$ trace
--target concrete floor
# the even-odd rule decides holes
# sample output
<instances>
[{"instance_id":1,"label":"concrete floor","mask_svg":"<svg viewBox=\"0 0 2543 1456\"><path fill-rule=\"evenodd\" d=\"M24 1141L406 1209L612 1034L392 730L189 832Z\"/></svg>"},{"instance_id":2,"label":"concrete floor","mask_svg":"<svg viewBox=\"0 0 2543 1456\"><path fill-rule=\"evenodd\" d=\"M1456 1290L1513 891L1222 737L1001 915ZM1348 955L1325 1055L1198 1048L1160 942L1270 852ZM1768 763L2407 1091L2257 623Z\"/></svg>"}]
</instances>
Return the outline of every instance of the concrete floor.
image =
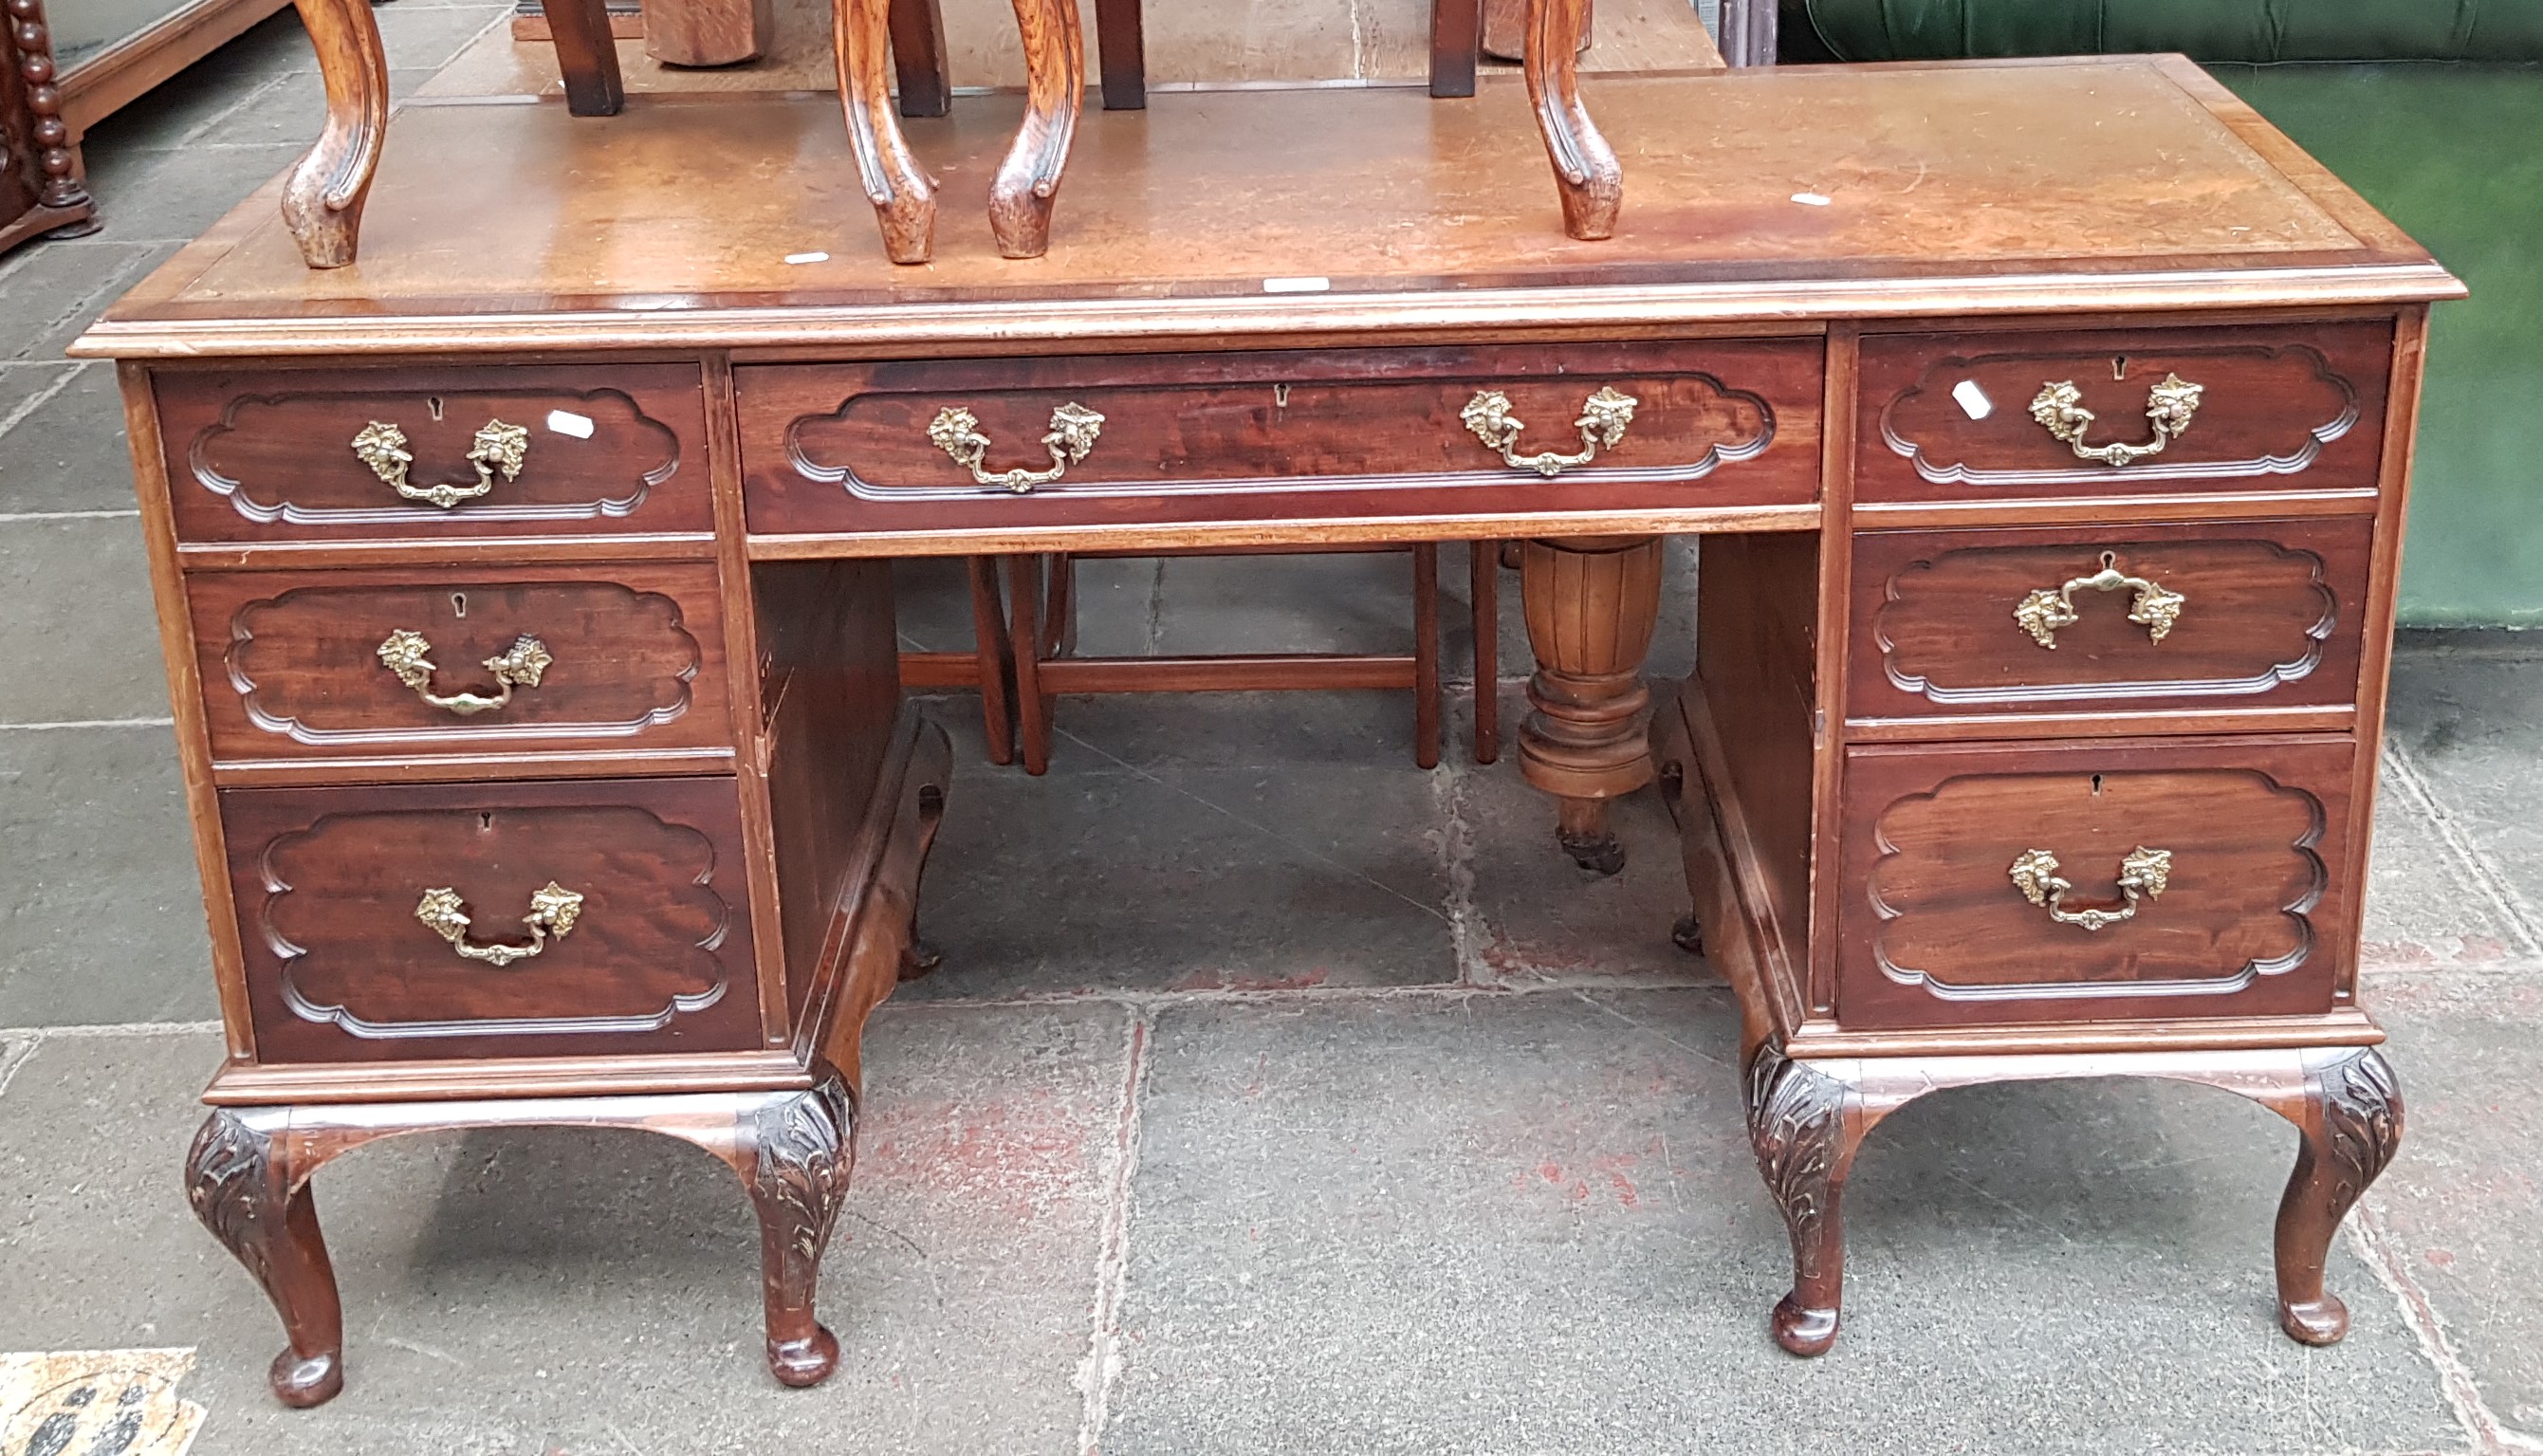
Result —
<instances>
[{"instance_id":1,"label":"concrete floor","mask_svg":"<svg viewBox=\"0 0 2543 1456\"><path fill-rule=\"evenodd\" d=\"M822 1307L845 1346L838 1376L809 1393L776 1388L759 1363L754 1227L729 1176L685 1146L630 1134L474 1133L381 1145L320 1180L347 1309L349 1390L320 1412L284 1412L262 1385L279 1332L251 1282L188 1215L175 1177L215 1053L214 1005L110 369L58 357L93 313L295 154L318 120L317 77L287 14L99 130L87 155L108 229L0 262L0 1456L108 1428L77 1391L134 1392L123 1427L79 1451L319 1452L2384 1452L2543 1450L2543 1296L2531 1035L2543 992L2543 642L2484 636L2409 639L2399 661L2369 911L2367 987L2411 1098L2410 1140L2334 1254L2355 1330L2330 1350L2289 1343L2272 1321L2269 1227L2293 1141L2271 1114L2226 1095L2155 1084L2066 1083L1937 1095L1886 1123L1852 1181L1849 1329L1829 1357L1795 1362L1765 1338L1788 1254L1741 1139L1730 997L1665 938L1681 900L1666 815L1649 799L1622 806L1635 862L1618 880L1586 883L1549 846L1547 811L1508 763L1414 770L1400 696L1069 700L1053 774L1038 781L979 761L969 700L934 705L966 746L922 912L947 963L876 1018L857 1188L828 1264ZM1091 565L1082 632L1090 651L1387 648L1407 636L1400 559ZM400 0L380 11L401 89L414 86L506 8ZM963 645L959 581L911 569L903 630L913 646ZM1655 671L1685 669L1685 600L1676 597ZM1515 619L1503 661L1526 668Z\"/></svg>"}]
</instances>

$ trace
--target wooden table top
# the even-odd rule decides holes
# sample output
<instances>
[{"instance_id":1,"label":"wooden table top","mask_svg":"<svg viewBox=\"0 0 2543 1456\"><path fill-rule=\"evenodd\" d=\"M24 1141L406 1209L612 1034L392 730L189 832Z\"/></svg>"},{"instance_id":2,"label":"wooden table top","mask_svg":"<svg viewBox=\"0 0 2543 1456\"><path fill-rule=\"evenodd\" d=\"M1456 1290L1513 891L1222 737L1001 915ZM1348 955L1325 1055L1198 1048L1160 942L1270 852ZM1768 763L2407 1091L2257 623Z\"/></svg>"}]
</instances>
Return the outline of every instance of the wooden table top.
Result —
<instances>
[{"instance_id":1,"label":"wooden table top","mask_svg":"<svg viewBox=\"0 0 2543 1456\"><path fill-rule=\"evenodd\" d=\"M2407 238L2195 66L2176 58L1816 68L1593 80L1583 90L1625 169L1624 218L1611 241L1568 240L1522 87L1489 80L1472 102L1392 89L1241 90L1158 95L1147 112L1085 115L1044 259L999 259L984 217L986 189L1020 112L1015 97L963 98L948 118L910 122L911 143L943 186L937 261L917 268L886 262L833 98L802 95L636 100L616 118L572 118L557 102L412 103L393 118L355 266L308 271L275 214L274 188L258 193L118 303L73 351L111 356L401 352L493 347L861 347L880 353L962 347L1094 346L1105 338L1206 343L1541 328L1809 327L1821 318L1950 316L2016 311L2335 304L2456 296L2461 287Z\"/></svg>"}]
</instances>

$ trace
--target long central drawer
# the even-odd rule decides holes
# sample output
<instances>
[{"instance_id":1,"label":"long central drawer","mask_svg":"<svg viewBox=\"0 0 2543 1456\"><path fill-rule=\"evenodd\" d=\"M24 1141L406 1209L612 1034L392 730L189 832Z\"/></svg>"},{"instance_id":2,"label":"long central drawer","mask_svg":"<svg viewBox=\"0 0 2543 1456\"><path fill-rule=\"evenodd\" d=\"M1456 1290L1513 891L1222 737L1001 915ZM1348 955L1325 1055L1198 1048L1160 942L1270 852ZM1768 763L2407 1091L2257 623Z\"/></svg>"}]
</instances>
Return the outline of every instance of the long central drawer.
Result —
<instances>
[{"instance_id":1,"label":"long central drawer","mask_svg":"<svg viewBox=\"0 0 2543 1456\"><path fill-rule=\"evenodd\" d=\"M1050 526L1805 504L1816 498L1823 345L1811 339L1377 349L744 367L736 370L749 529L762 534L1006 529Z\"/></svg>"}]
</instances>

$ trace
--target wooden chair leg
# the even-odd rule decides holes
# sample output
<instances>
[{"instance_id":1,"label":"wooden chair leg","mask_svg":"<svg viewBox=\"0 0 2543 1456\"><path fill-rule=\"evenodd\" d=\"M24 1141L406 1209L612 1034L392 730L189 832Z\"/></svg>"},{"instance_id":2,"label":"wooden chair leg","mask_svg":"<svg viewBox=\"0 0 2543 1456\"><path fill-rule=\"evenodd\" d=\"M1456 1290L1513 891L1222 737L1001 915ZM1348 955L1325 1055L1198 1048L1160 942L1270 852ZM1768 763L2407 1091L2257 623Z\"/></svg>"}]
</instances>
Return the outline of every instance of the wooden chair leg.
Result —
<instances>
[{"instance_id":1,"label":"wooden chair leg","mask_svg":"<svg viewBox=\"0 0 2543 1456\"><path fill-rule=\"evenodd\" d=\"M1143 110L1145 106L1143 17L1143 0L1097 0L1098 46L1105 110Z\"/></svg>"},{"instance_id":2,"label":"wooden chair leg","mask_svg":"<svg viewBox=\"0 0 2543 1456\"><path fill-rule=\"evenodd\" d=\"M1039 619L1043 557L1021 555L1004 558L1010 626L1009 640L1015 647L1013 657L1021 754L1026 773L1039 776L1047 771L1049 750L1049 701L1041 689L1037 648L1043 638Z\"/></svg>"},{"instance_id":3,"label":"wooden chair leg","mask_svg":"<svg viewBox=\"0 0 2543 1456\"><path fill-rule=\"evenodd\" d=\"M1012 259L1038 258L1046 253L1056 194L1067 160L1082 101L1084 54L1077 0L1014 0L1028 71L1027 111L1012 147L992 183L989 207L990 226L1002 256Z\"/></svg>"},{"instance_id":4,"label":"wooden chair leg","mask_svg":"<svg viewBox=\"0 0 2543 1456\"><path fill-rule=\"evenodd\" d=\"M951 98L950 66L939 0L889 0L890 47L898 84L900 115L907 117L931 117L949 115Z\"/></svg>"},{"instance_id":5,"label":"wooden chair leg","mask_svg":"<svg viewBox=\"0 0 2543 1456\"><path fill-rule=\"evenodd\" d=\"M1459 98L1475 96L1483 23L1483 0L1432 0L1429 71L1429 94L1435 98Z\"/></svg>"},{"instance_id":6,"label":"wooden chair leg","mask_svg":"<svg viewBox=\"0 0 2543 1456\"><path fill-rule=\"evenodd\" d=\"M1474 650L1474 758L1479 765L1497 762L1500 745L1500 724L1498 708L1498 584L1503 543L1496 541L1470 542L1470 593Z\"/></svg>"},{"instance_id":7,"label":"wooden chair leg","mask_svg":"<svg viewBox=\"0 0 2543 1456\"><path fill-rule=\"evenodd\" d=\"M1556 176L1568 235L1577 240L1600 240L1612 236L1622 199L1621 170L1614 154L1589 117L1578 91L1578 53L1585 29L1588 0L1530 0L1523 69L1530 97Z\"/></svg>"},{"instance_id":8,"label":"wooden chair leg","mask_svg":"<svg viewBox=\"0 0 2543 1456\"><path fill-rule=\"evenodd\" d=\"M1065 554L1054 554L1045 559L1045 587L1042 625L1043 639L1039 650L1043 660L1075 655L1077 646L1077 616L1074 599L1076 557Z\"/></svg>"},{"instance_id":9,"label":"wooden chair leg","mask_svg":"<svg viewBox=\"0 0 2543 1456\"><path fill-rule=\"evenodd\" d=\"M1414 575L1416 752L1418 766L1427 771L1439 763L1441 701L1437 554L1436 543L1423 542L1411 548Z\"/></svg>"},{"instance_id":10,"label":"wooden chair leg","mask_svg":"<svg viewBox=\"0 0 2543 1456\"><path fill-rule=\"evenodd\" d=\"M296 0L298 12L318 53L328 112L321 136L293 170L282 191L281 214L309 268L338 268L355 261L362 208L378 162L387 121L389 92L386 57L368 0Z\"/></svg>"},{"instance_id":11,"label":"wooden chair leg","mask_svg":"<svg viewBox=\"0 0 2543 1456\"><path fill-rule=\"evenodd\" d=\"M1773 66L1777 62L1779 8L1776 0L1726 0L1721 8L1722 51L1728 64L1734 67Z\"/></svg>"},{"instance_id":12,"label":"wooden chair leg","mask_svg":"<svg viewBox=\"0 0 2543 1456\"><path fill-rule=\"evenodd\" d=\"M966 560L975 639L975 657L987 754L992 763L1003 766L1014 762L1015 750L1012 709L1007 686L1011 649L1005 628L994 557L972 557Z\"/></svg>"},{"instance_id":13,"label":"wooden chair leg","mask_svg":"<svg viewBox=\"0 0 2543 1456\"><path fill-rule=\"evenodd\" d=\"M614 115L624 108L624 87L614 38L611 33L606 0L544 0L543 9L547 16L561 71L570 114L579 116Z\"/></svg>"},{"instance_id":14,"label":"wooden chair leg","mask_svg":"<svg viewBox=\"0 0 2543 1456\"><path fill-rule=\"evenodd\" d=\"M886 75L890 54L889 0L833 0L835 56L844 113L863 187L877 212L886 254L894 264L923 264L931 259L936 210L933 186L912 155L895 117ZM362 3L358 0L328 0L332 3Z\"/></svg>"}]
</instances>

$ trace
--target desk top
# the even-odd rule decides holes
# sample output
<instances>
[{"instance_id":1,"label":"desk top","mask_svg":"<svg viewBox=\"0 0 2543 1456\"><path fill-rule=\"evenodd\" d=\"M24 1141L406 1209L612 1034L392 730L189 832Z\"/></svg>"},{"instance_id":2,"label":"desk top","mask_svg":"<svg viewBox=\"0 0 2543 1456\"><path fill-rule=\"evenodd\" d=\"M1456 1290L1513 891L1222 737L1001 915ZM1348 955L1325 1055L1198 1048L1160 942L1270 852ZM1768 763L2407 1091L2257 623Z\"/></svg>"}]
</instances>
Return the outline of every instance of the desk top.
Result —
<instances>
[{"instance_id":1,"label":"desk top","mask_svg":"<svg viewBox=\"0 0 2543 1456\"><path fill-rule=\"evenodd\" d=\"M2231 95L2178 56L2086 61L1813 68L1589 81L1586 100L1622 161L1627 196L1616 237L1591 244L1566 238L1522 87L1503 79L1464 103L1394 89L1248 90L1158 95L1147 112L1086 114L1044 259L999 259L985 223L986 189L1020 113L1016 97L964 98L948 118L909 122L912 145L943 186L937 261L917 268L886 262L833 98L802 95L634 100L619 117L584 119L535 100L408 105L393 119L354 267L305 270L265 189L156 272L73 347L88 356L347 354L488 348L818 347L896 352L1119 340L1220 342L1457 335L1460 331L1809 324L1813 319L2387 302L2454 296L2462 290L2427 255Z\"/></svg>"}]
</instances>

